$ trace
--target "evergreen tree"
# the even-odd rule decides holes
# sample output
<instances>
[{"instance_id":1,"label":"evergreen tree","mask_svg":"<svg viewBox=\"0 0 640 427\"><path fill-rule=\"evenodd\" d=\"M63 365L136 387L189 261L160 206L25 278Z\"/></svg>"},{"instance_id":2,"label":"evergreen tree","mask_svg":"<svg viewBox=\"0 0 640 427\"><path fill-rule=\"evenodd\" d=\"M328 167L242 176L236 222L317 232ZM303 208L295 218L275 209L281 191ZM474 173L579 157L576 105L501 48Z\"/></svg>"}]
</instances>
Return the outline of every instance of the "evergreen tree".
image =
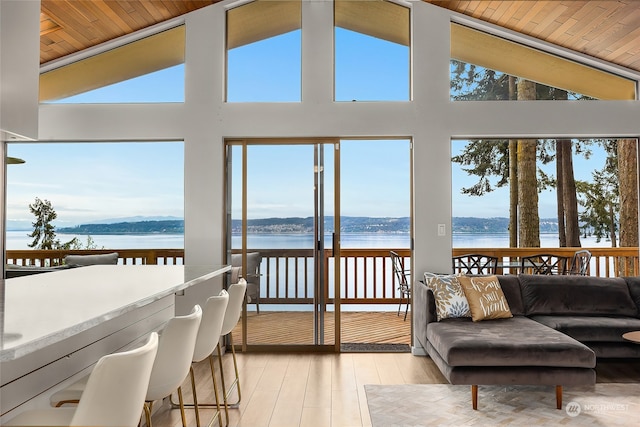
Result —
<instances>
[{"instance_id":1,"label":"evergreen tree","mask_svg":"<svg viewBox=\"0 0 640 427\"><path fill-rule=\"evenodd\" d=\"M538 209L537 203L532 204L533 200L529 197L521 197L519 192L524 189L527 194L531 194L531 184L540 191L548 187L555 187L557 193L560 246L580 246L580 234L573 168L572 140L544 141L527 140L526 142L514 140L473 140L464 150L462 154L453 157L452 161L461 164L467 173L478 177L477 183L470 187L461 189L463 194L479 196L509 184L510 190L509 216L511 220L509 225L511 247L534 245L533 231L524 232L520 230L524 217L532 220L539 215L523 211L519 201L526 200L526 209ZM567 91L523 80L518 85L515 78L495 71L453 60L451 64L451 80L452 98L456 100L549 100L553 99L566 100L569 96ZM548 177L538 168L538 179L523 184L518 181L519 172L518 155L522 150L528 154L524 157L530 161L540 161L543 165L556 160L556 178ZM533 238L528 245L517 241L522 233ZM493 186L490 178L498 178ZM534 227L533 223L527 222L527 227ZM527 147L520 147L519 143L526 143ZM530 150L537 150L532 157Z\"/></svg>"},{"instance_id":2,"label":"evergreen tree","mask_svg":"<svg viewBox=\"0 0 640 427\"><path fill-rule=\"evenodd\" d=\"M65 250L74 249L80 249L82 246L78 239L74 238L65 243L61 243L56 237L55 226L51 223L57 218L57 214L50 201L41 199L36 197L35 202L29 205L30 212L36 216L36 221L32 223L34 230L31 234L27 235L34 239L28 246L35 249L49 250L54 249L61 249Z\"/></svg>"},{"instance_id":3,"label":"evergreen tree","mask_svg":"<svg viewBox=\"0 0 640 427\"><path fill-rule=\"evenodd\" d=\"M537 146L536 140L518 140L517 152L518 174L518 187L519 229L518 239L520 247L540 247L540 237L539 228L540 224L538 210L538 191L536 146ZM517 84L518 92L518 100L536 100L536 83L524 79L520 79Z\"/></svg>"},{"instance_id":4,"label":"evergreen tree","mask_svg":"<svg viewBox=\"0 0 640 427\"><path fill-rule=\"evenodd\" d=\"M29 247L37 249L53 249L55 241L55 227L51 223L57 218L57 214L53 208L50 201L45 199L44 201L36 197L35 202L29 205L30 212L37 218L32 224L34 228L32 233L27 235L33 239L33 240Z\"/></svg>"},{"instance_id":5,"label":"evergreen tree","mask_svg":"<svg viewBox=\"0 0 640 427\"><path fill-rule=\"evenodd\" d=\"M580 196L579 200L584 209L580 215L581 227L585 235L594 235L597 243L604 239L611 241L612 247L617 247L617 234L618 228L616 218L619 208L619 204L618 197L612 196L618 193L618 184L616 175L605 167L603 170L593 172L593 182L577 182L577 186Z\"/></svg>"},{"instance_id":6,"label":"evergreen tree","mask_svg":"<svg viewBox=\"0 0 640 427\"><path fill-rule=\"evenodd\" d=\"M618 141L617 146L618 168L619 191L620 195L620 247L639 247L638 220L638 162L639 144L638 139L625 139ZM634 271L634 259L630 258L622 261L620 268L621 274L628 275Z\"/></svg>"}]
</instances>

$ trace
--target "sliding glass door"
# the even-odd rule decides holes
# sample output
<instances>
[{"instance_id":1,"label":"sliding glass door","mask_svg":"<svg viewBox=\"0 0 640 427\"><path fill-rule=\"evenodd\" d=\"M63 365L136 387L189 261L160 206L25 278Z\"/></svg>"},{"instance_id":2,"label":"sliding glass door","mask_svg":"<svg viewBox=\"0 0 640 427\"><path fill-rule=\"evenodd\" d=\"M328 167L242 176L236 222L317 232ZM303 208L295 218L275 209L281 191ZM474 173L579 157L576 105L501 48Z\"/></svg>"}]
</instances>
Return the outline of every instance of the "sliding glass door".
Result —
<instances>
[{"instance_id":1,"label":"sliding glass door","mask_svg":"<svg viewBox=\"0 0 640 427\"><path fill-rule=\"evenodd\" d=\"M228 191L227 206L228 256L241 266L240 274L248 281L248 297L241 324L242 346L246 349L288 350L292 348L308 347L314 351L321 349L332 351L339 349L339 335L340 297L336 287L339 282L339 264L333 261L339 258L339 205L338 201L339 175L339 140L241 140L227 142Z\"/></svg>"}]
</instances>

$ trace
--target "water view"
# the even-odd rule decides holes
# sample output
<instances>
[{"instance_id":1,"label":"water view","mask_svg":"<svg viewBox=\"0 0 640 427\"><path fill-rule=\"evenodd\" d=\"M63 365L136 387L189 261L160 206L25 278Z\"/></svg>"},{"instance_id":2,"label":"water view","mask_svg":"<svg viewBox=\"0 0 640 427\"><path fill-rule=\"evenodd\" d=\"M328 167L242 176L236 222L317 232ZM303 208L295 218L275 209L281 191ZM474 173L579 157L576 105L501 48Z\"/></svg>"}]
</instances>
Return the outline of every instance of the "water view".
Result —
<instances>
[{"instance_id":1,"label":"water view","mask_svg":"<svg viewBox=\"0 0 640 427\"><path fill-rule=\"evenodd\" d=\"M179 249L184 248L184 236L179 234L126 234L90 235L97 249L150 249L154 248L169 249ZM405 233L382 234L378 233L343 233L341 237L341 248L409 248L409 236ZM301 234L248 234L248 246L253 249L313 248L313 235L306 233ZM502 248L508 247L509 238L507 233L487 233L459 234L453 233L453 248L489 248L493 247ZM33 240L26 235L31 231L6 231L6 250L20 250L31 249L27 246ZM541 247L555 248L559 246L557 233L541 234ZM583 247L611 247L611 242L603 240L597 243L595 237L583 237L581 241ZM87 240L87 235L63 234L56 234L62 243L77 237L85 245ZM235 234L232 239L233 248L240 248L241 237ZM326 235L326 241L331 242L331 235Z\"/></svg>"},{"instance_id":2,"label":"water view","mask_svg":"<svg viewBox=\"0 0 640 427\"><path fill-rule=\"evenodd\" d=\"M91 235L96 248L117 250L124 249L180 249L184 247L184 236L180 234L158 234L121 234ZM361 264L359 268L369 273L356 275L356 267L352 262L344 272L342 280L346 280L350 283L348 297L358 287L359 295L378 296L383 290L384 263L389 262L380 258L366 260L366 268ZM342 249L402 249L409 248L410 239L408 233L342 233ZM313 249L313 235L309 233L285 233L275 234L262 233L248 235L248 245L251 250L284 249ZM457 234L453 233L453 246L459 248L508 247L508 233L477 233ZM30 231L7 231L7 250L29 250L28 244L33 240L27 236ZM382 304L368 305L343 303L342 311L394 311L398 309L398 304ZM278 276L273 275L269 278L271 285L270 296L278 290L280 297L299 288L286 283L285 274ZM265 304L261 309L267 311L276 311L285 309L291 311L306 311L310 309L309 305L290 304L286 305ZM558 247L558 238L556 234L541 234L541 246L546 247ZM85 245L88 235L81 235L60 233L56 235L63 243L76 237ZM583 247L603 247L610 246L610 242L603 241L596 243L594 238L586 238L582 240ZM232 244L234 248L241 248L241 235L233 235ZM278 271L277 258L271 258L269 267L270 272ZM393 294L394 285L387 277L386 295ZM329 297L333 296L333 279L329 276ZM262 296L266 297L266 275L262 277L263 287ZM331 235L326 234L327 247L330 247ZM307 268L313 269L312 260L307 260ZM255 311L255 305L249 305L248 310ZM312 286L313 278L309 278L308 286ZM390 275L392 270L388 269L385 274ZM328 310L332 311L333 307L329 305Z\"/></svg>"}]
</instances>

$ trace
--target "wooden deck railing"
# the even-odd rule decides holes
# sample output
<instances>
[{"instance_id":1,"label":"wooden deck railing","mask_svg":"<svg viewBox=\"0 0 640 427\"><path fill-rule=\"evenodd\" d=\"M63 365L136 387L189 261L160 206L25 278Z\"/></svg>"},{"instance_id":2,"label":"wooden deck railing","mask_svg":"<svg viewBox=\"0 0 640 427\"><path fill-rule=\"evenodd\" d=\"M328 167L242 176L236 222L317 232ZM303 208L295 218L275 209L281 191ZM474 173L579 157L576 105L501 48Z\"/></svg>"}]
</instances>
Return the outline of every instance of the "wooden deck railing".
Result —
<instances>
[{"instance_id":1,"label":"wooden deck railing","mask_svg":"<svg viewBox=\"0 0 640 427\"><path fill-rule=\"evenodd\" d=\"M340 261L340 283L341 303L346 304L397 304L400 296L397 289L397 281L393 274L389 251L394 250L400 255L406 257L406 266L410 265L410 249L342 249ZM309 304L312 300L315 281L313 263L313 250L287 249L259 249L262 256L261 273L261 305L264 301L276 304ZM331 250L325 251L324 270L327 280L323 283L325 295L329 295L326 304L333 304L335 293L332 277L335 267L335 261Z\"/></svg>"},{"instance_id":2,"label":"wooden deck railing","mask_svg":"<svg viewBox=\"0 0 640 427\"><path fill-rule=\"evenodd\" d=\"M7 250L6 255L6 263L21 266L27 266L46 267L63 265L63 260L66 255L83 255L102 254L118 252L119 256L119 264L130 265L144 265L148 264L169 265L182 265L184 257L184 249L103 249L99 250Z\"/></svg>"},{"instance_id":3,"label":"wooden deck railing","mask_svg":"<svg viewBox=\"0 0 640 427\"><path fill-rule=\"evenodd\" d=\"M410 249L390 249L342 249L340 261L340 291L342 304L397 304L400 298L388 251L393 250L405 257L405 266L410 267ZM301 249L259 249L262 256L260 304L312 304L314 284L313 251ZM179 265L183 264L184 254L183 249L114 249L108 250L43 251L35 250L9 250L6 257L8 263L26 266L47 266L62 265L65 254L91 254L119 252L119 264L146 264ZM640 273L638 248L587 248L593 253L587 275L602 277L635 276ZM498 257L501 262L516 261L519 257L545 253L550 253L570 257L580 248L456 248L452 251L454 256L472 253L481 253ZM335 267L335 261L330 250L326 252L324 263L325 277L331 278ZM323 283L328 304L333 304L334 288L332 279ZM413 272L417 276L409 280L419 280L424 272Z\"/></svg>"}]
</instances>

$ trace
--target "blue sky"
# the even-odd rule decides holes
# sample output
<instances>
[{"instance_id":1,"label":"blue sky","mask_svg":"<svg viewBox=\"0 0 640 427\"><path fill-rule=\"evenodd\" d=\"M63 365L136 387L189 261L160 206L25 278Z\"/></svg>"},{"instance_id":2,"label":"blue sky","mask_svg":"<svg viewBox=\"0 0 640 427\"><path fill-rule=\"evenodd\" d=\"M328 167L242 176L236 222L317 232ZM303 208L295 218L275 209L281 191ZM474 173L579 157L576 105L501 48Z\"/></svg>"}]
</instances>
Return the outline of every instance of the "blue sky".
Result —
<instances>
[{"instance_id":1,"label":"blue sky","mask_svg":"<svg viewBox=\"0 0 640 427\"><path fill-rule=\"evenodd\" d=\"M32 222L33 218L27 207L37 197L50 200L57 212L59 225L76 224L110 218L138 216L183 216L183 142L142 143L119 142L115 143L34 143L8 144L8 154L26 160L26 164L9 166L7 180L7 220ZM409 216L409 150L407 141L355 141L342 142L342 214L354 216ZM407 100L409 96L409 49L405 47L338 28L336 32L336 100ZM229 51L229 101L261 101L300 102L300 80L301 36L299 30ZM249 156L258 155L261 163L251 169L249 180L275 191L254 191L250 198L252 217L311 215L309 204L299 202L313 196L308 182L313 178L305 163L313 160L292 147L271 150L253 146ZM135 79L76 96L62 101L80 103L107 102L184 102L184 66L180 65ZM480 199L459 195L459 188L470 185L472 180L454 167L453 216L508 216L507 188ZM555 213L554 195L541 196L540 217L553 217ZM588 178L592 169L602 166L595 159L589 164L576 158L577 178ZM289 183L286 192L276 191L284 181ZM451 148L454 153L463 145L457 140ZM283 164L275 166L278 158Z\"/></svg>"},{"instance_id":2,"label":"blue sky","mask_svg":"<svg viewBox=\"0 0 640 427\"><path fill-rule=\"evenodd\" d=\"M341 214L347 216L409 217L410 186L409 169L409 140L400 140L342 140L340 144L341 164ZM293 216L307 217L314 215L313 183L314 154L312 145L277 146L269 145L253 145L248 147L248 218L284 217ZM326 145L324 150L325 194L326 215L333 215L333 146ZM241 218L241 190L240 147L235 147L233 153L233 181L236 185L233 195L233 218Z\"/></svg>"},{"instance_id":3,"label":"blue sky","mask_svg":"<svg viewBox=\"0 0 640 427\"><path fill-rule=\"evenodd\" d=\"M173 216L182 217L184 212L183 189L183 142L139 143L120 142L114 143L43 143L9 144L8 155L25 159L25 164L7 165L7 216L9 229L13 221L23 221L32 222L34 218L27 206L37 198L50 200L58 215L58 226L71 225L103 219L142 215Z\"/></svg>"}]
</instances>

